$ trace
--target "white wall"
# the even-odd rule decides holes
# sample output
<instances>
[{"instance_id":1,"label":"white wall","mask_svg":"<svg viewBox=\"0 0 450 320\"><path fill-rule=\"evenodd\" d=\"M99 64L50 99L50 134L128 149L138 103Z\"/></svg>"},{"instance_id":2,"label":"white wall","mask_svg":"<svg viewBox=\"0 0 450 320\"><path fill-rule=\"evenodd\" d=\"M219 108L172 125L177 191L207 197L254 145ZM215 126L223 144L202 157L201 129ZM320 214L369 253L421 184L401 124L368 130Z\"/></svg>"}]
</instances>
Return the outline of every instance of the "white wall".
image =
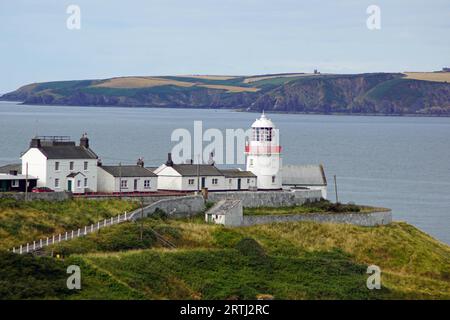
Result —
<instances>
[{"instance_id":1,"label":"white wall","mask_svg":"<svg viewBox=\"0 0 450 320\"><path fill-rule=\"evenodd\" d=\"M41 187L46 186L47 178L46 156L37 148L30 148L26 153L22 155L21 160L22 158L22 170L23 174L26 174L26 165L28 162L28 174L38 178L37 186Z\"/></svg>"},{"instance_id":2,"label":"white wall","mask_svg":"<svg viewBox=\"0 0 450 320\"><path fill-rule=\"evenodd\" d=\"M240 178L235 177L227 178L229 177L225 178L225 183L224 190L238 190L238 179ZM251 186L252 187L256 187L256 178L253 178L241 177L241 190L249 190ZM248 180L249 178L250 182L248 184ZM231 184L230 182L231 179Z\"/></svg>"},{"instance_id":3,"label":"white wall","mask_svg":"<svg viewBox=\"0 0 450 320\"><path fill-rule=\"evenodd\" d=\"M97 190L97 159L64 159L60 160L54 159L48 159L46 167L47 176L46 181L46 186L56 191L63 191L67 190L67 182L68 180L67 175L73 172L81 172L84 176L79 175L75 177L75 183L73 191L77 193L84 192L84 178L88 178L88 183L85 191L96 192ZM55 163L59 161L59 170L55 171ZM55 187L55 179L59 178L59 187ZM77 183L76 181L81 179L81 188L77 188ZM87 170L84 170L84 161L88 162L88 166ZM70 162L74 162L73 170L70 170ZM83 188L83 192L79 190Z\"/></svg>"},{"instance_id":4,"label":"white wall","mask_svg":"<svg viewBox=\"0 0 450 320\"><path fill-rule=\"evenodd\" d=\"M158 177L115 177L110 174L106 171L99 167L98 168L98 192L105 192L109 193L116 192L153 192L157 191ZM127 188L122 188L120 191L120 181L127 181ZM145 180L150 180L150 188L145 188ZM137 190L134 189L134 180L137 179Z\"/></svg>"}]
</instances>

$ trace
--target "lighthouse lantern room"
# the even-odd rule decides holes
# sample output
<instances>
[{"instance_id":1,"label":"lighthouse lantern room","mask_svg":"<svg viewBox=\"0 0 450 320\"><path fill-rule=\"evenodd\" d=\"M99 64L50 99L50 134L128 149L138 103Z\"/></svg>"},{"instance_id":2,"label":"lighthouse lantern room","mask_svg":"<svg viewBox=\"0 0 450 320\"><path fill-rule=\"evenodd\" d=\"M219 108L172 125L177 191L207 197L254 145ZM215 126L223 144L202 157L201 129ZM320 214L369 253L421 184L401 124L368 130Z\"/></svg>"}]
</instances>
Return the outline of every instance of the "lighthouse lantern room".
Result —
<instances>
[{"instance_id":1,"label":"lighthouse lantern room","mask_svg":"<svg viewBox=\"0 0 450 320\"><path fill-rule=\"evenodd\" d=\"M282 184L280 171L282 163L281 158L281 147L279 144L279 130L275 128L275 126L271 120L267 118L263 111L260 118L255 121L252 125L252 133L246 146L245 151L247 156L246 163L246 170L254 173L257 177L257 188L263 190L277 190L282 188Z\"/></svg>"}]
</instances>

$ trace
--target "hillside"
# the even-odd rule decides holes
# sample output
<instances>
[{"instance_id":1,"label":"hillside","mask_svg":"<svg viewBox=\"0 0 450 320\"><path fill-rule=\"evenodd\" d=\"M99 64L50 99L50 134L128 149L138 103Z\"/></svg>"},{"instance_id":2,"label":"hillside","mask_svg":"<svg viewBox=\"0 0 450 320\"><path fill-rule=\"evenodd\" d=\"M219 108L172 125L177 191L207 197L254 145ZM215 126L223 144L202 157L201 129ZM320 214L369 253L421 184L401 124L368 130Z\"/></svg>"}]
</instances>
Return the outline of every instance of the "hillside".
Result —
<instances>
[{"instance_id":1,"label":"hillside","mask_svg":"<svg viewBox=\"0 0 450 320\"><path fill-rule=\"evenodd\" d=\"M86 237L63 243L48 250L62 255L65 259L37 258L0 251L0 297L4 299L18 298L83 299L252 299L261 294L272 295L276 299L450 299L450 247L435 240L419 230L405 223L397 222L387 226L371 227L305 222L272 224L238 228L229 228L204 223L201 216L189 219L169 220L162 217L144 219L142 224L129 222L111 227ZM65 269L70 264L80 265L82 272L82 290L74 292L64 289L66 276ZM382 290L368 290L365 285L367 277L366 270L369 264L377 264L382 270ZM176 245L176 249L165 248L154 236L153 229ZM32 220L38 221L40 217L36 215L25 222L26 226L32 225ZM59 228L60 221L54 221L54 228ZM0 217L0 223L4 223L5 218ZM80 201L75 206L84 206ZM3 210L12 204L3 205Z\"/></svg>"},{"instance_id":2,"label":"hillside","mask_svg":"<svg viewBox=\"0 0 450 320\"><path fill-rule=\"evenodd\" d=\"M299 73L244 76L201 76L125 77L97 80L63 81L30 84L2 96L2 100L22 101L26 104L75 105L92 106L156 107L213 108L229 108L262 111L318 113L369 114L387 114L450 115L450 86L448 73L442 72L420 73L375 73L344 75L332 74L313 74Z\"/></svg>"}]
</instances>

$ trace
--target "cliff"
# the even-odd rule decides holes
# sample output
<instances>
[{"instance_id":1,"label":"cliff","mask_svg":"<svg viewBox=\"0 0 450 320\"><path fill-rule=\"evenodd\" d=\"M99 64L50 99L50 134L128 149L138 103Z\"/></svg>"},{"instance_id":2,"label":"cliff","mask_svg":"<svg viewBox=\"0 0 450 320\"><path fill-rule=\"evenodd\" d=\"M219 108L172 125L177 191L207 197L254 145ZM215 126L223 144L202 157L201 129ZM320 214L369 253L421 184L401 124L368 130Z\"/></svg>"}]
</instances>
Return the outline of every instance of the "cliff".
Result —
<instances>
[{"instance_id":1,"label":"cliff","mask_svg":"<svg viewBox=\"0 0 450 320\"><path fill-rule=\"evenodd\" d=\"M349 75L293 74L263 75L246 77L204 76L169 77L126 77L98 80L64 81L29 84L4 95L0 99L22 101L26 104L73 105L90 106L214 108L231 108L255 111L300 112L311 113L376 114L401 115L408 114L431 115L450 115L450 73L440 73L439 81L427 80L427 74L419 77L398 73L368 73ZM429 79L436 79L435 73L429 73Z\"/></svg>"}]
</instances>

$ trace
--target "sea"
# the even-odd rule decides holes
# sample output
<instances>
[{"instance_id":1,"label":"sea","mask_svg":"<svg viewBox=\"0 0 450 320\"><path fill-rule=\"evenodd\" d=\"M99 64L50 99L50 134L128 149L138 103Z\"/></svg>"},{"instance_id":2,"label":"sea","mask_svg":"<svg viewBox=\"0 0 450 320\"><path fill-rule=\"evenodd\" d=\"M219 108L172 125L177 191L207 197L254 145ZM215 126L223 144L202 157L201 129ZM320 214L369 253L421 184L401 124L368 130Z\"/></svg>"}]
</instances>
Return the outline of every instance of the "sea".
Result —
<instances>
[{"instance_id":1,"label":"sea","mask_svg":"<svg viewBox=\"0 0 450 320\"><path fill-rule=\"evenodd\" d=\"M323 164L328 181L328 198L334 202L336 194L333 177L336 176L338 199L344 203L350 202L392 208L394 220L407 222L445 243L450 244L450 118L436 117L349 116L344 115L268 114L279 130L284 164ZM87 133L92 147L105 164L134 164L139 157L143 157L146 166L157 166L166 161L167 155L178 142L170 140L174 130L179 129L190 132L194 135L194 121L200 121L204 131L211 128L219 129L225 135L225 129L248 129L259 114L229 110L205 109L149 108L93 107L23 105L17 102L0 102L0 165L20 162L20 154L27 150L31 138L37 135L63 135L78 140L83 133ZM243 163L233 165L244 168Z\"/></svg>"}]
</instances>

